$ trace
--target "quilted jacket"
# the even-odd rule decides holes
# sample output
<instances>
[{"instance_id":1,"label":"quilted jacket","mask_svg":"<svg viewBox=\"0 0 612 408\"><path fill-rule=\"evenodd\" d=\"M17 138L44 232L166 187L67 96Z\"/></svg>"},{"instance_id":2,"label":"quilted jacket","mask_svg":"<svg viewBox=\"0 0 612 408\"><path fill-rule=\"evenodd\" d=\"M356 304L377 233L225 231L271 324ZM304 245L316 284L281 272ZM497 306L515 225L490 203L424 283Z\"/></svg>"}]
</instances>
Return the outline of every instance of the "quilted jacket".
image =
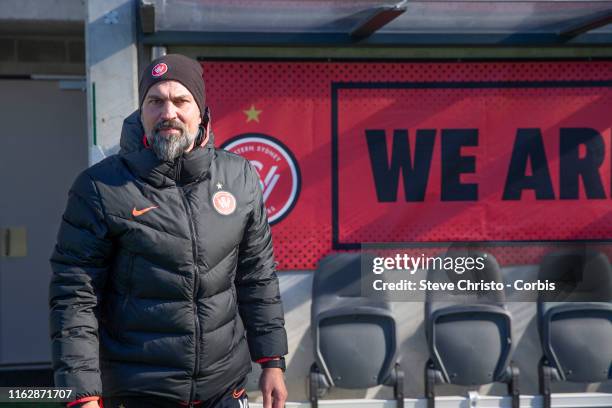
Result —
<instances>
[{"instance_id":1,"label":"quilted jacket","mask_svg":"<svg viewBox=\"0 0 612 408\"><path fill-rule=\"evenodd\" d=\"M248 161L234 154L214 148L212 139L205 145L181 156L173 162L161 162L152 151L142 145L143 131L134 113L124 123L121 153L107 158L81 173L73 184L51 259L53 273L50 288L50 329L55 386L75 388L77 398L94 395L113 396L157 396L185 401L206 400L249 372L251 360L287 354L287 341L270 234L258 176Z\"/></svg>"}]
</instances>

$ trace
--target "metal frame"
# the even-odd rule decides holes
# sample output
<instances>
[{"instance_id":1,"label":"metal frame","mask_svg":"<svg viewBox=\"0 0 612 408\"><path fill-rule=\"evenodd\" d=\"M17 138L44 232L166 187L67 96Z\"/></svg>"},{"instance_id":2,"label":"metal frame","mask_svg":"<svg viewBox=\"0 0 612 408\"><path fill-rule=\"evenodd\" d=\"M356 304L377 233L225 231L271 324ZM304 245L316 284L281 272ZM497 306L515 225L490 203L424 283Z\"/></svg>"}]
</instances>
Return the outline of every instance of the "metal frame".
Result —
<instances>
[{"instance_id":1,"label":"metal frame","mask_svg":"<svg viewBox=\"0 0 612 408\"><path fill-rule=\"evenodd\" d=\"M319 398L324 396L330 386L325 377L321 372L316 362L311 365L308 377L308 385L309 408L319 408ZM404 373L399 362L395 362L392 372L389 379L382 385L390 385L393 387L394 397L394 408L405 408L404 387ZM325 402L323 405L327 405Z\"/></svg>"},{"instance_id":2,"label":"metal frame","mask_svg":"<svg viewBox=\"0 0 612 408\"><path fill-rule=\"evenodd\" d=\"M367 16L349 32L338 31L325 33L309 32L292 33L288 32L221 32L157 30L155 5L146 0L140 0L138 9L140 20L140 41L146 45L231 45L274 46L289 45L314 46L318 45L329 46L372 46L391 45L395 46L452 45L517 45L521 46L578 44L583 45L612 45L612 33L589 33L590 31L606 26L612 22L612 12L608 11L597 13L569 26L559 32L537 33L530 32L482 33L475 34L459 33L379 33L380 29L407 11L408 0L403 0L394 5L377 7L363 11Z\"/></svg>"},{"instance_id":3,"label":"metal frame","mask_svg":"<svg viewBox=\"0 0 612 408\"><path fill-rule=\"evenodd\" d=\"M389 6L379 7L373 10L373 12L362 22L353 29L350 34L353 38L359 39L368 37L375 33L378 30L405 12L407 8L406 6L407 0L403 0L403 1L393 6Z\"/></svg>"},{"instance_id":4,"label":"metal frame","mask_svg":"<svg viewBox=\"0 0 612 408\"><path fill-rule=\"evenodd\" d=\"M570 39L587 32L595 29L600 28L612 23L612 11L605 11L607 12L598 13L590 17L579 23L569 27L562 31L558 34L562 37Z\"/></svg>"},{"instance_id":5,"label":"metal frame","mask_svg":"<svg viewBox=\"0 0 612 408\"><path fill-rule=\"evenodd\" d=\"M331 46L335 47L352 46L465 46L543 46L566 45L589 45L610 46L612 42L612 34L600 33L587 33L571 38L555 33L525 33L505 34L493 33L471 34L460 33L454 34L415 34L375 33L364 39L357 39L349 33L296 33L274 32L270 33L252 32L205 32L183 31L159 31L152 34L141 34L141 42L146 45L213 45L236 46L242 45L249 46Z\"/></svg>"},{"instance_id":6,"label":"metal frame","mask_svg":"<svg viewBox=\"0 0 612 408\"><path fill-rule=\"evenodd\" d=\"M609 408L612 404L612 394L604 393L573 393L571 394L554 394L552 401L552 407L593 408ZM366 399L345 399L343 400L319 400L320 408L396 408L396 400ZM478 408L506 408L511 406L511 396L487 396L479 395L478 402ZM469 407L469 397L438 397L435 404L439 408L454 408ZM538 395L521 395L520 404L521 408L543 408L543 398ZM427 403L426 399L404 398L404 408L425 408ZM285 408L310 408L310 402L286 402ZM249 407L254 408L263 408L262 403L249 402Z\"/></svg>"},{"instance_id":7,"label":"metal frame","mask_svg":"<svg viewBox=\"0 0 612 408\"><path fill-rule=\"evenodd\" d=\"M143 0L140 0L139 9L139 14L140 26L143 33L148 34L154 33L156 30L156 18L155 5L147 2Z\"/></svg>"},{"instance_id":8,"label":"metal frame","mask_svg":"<svg viewBox=\"0 0 612 408\"><path fill-rule=\"evenodd\" d=\"M168 52L184 54L200 61L281 62L327 62L342 63L365 62L424 63L515 62L612 61L612 47L580 46L565 46L537 47L533 46L511 47L466 47L462 46L450 47L326 47L319 46L307 47L290 47L286 45L273 47L243 46L171 45Z\"/></svg>"}]
</instances>

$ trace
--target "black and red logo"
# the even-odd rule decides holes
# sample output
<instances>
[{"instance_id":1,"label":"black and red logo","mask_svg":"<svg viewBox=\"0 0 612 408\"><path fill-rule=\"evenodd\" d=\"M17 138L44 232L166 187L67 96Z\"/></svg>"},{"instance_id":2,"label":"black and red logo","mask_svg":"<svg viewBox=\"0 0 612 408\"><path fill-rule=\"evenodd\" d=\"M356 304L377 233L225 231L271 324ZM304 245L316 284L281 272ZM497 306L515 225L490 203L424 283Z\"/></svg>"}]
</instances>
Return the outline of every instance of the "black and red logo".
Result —
<instances>
[{"instance_id":1,"label":"black and red logo","mask_svg":"<svg viewBox=\"0 0 612 408\"><path fill-rule=\"evenodd\" d=\"M239 135L225 142L221 147L226 150L244 157L255 167L259 176L269 223L274 224L280 221L290 212L297 202L301 185L301 178L298 163L292 153L282 142L268 135L257 133L248 133Z\"/></svg>"}]
</instances>

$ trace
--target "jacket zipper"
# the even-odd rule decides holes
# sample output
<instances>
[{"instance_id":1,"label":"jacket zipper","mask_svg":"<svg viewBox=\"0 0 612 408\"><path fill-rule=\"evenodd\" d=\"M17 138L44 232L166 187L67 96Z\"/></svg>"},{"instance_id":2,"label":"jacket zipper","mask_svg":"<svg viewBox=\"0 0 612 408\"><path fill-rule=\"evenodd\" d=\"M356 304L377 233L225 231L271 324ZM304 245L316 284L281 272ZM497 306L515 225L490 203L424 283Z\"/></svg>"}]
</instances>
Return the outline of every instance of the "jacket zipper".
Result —
<instances>
[{"instance_id":1,"label":"jacket zipper","mask_svg":"<svg viewBox=\"0 0 612 408\"><path fill-rule=\"evenodd\" d=\"M185 207L187 216L189 221L189 226L192 245L192 250L194 265L194 276L193 299L193 307L195 327L195 357L194 372L193 372L189 403L192 404L195 398L196 386L196 380L199 369L199 353L200 327L197 310L197 299L196 299L198 287L198 281L199 275L197 245L195 237L195 228L193 222L193 218L190 209L183 187L176 186L180 192L183 203Z\"/></svg>"}]
</instances>

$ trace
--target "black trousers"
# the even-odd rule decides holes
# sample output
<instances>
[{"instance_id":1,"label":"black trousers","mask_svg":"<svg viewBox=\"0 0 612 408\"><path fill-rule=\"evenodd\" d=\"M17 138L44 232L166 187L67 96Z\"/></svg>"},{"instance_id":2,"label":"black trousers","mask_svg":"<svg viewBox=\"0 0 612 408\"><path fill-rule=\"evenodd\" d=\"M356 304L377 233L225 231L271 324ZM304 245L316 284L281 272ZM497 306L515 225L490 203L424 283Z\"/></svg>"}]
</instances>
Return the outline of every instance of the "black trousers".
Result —
<instances>
[{"instance_id":1,"label":"black trousers","mask_svg":"<svg viewBox=\"0 0 612 408\"><path fill-rule=\"evenodd\" d=\"M103 408L185 408L189 407L198 408L248 408L248 399L245 387L246 383L246 377L245 377L213 397L205 401L200 401L194 402L192 406L185 402L155 397L115 397L103 398Z\"/></svg>"}]
</instances>

